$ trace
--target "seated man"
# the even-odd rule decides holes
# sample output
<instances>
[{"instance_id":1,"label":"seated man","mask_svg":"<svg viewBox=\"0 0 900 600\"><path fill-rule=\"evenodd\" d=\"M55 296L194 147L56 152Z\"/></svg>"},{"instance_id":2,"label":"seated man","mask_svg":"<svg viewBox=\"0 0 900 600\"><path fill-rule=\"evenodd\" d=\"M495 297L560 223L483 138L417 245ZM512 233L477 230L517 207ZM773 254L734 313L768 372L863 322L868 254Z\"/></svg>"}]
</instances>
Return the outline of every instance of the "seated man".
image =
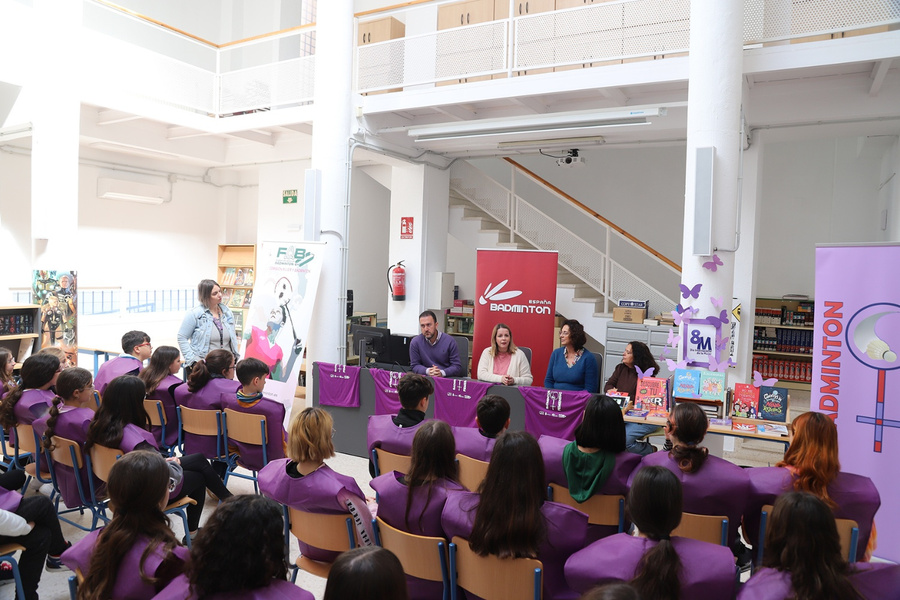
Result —
<instances>
[{"instance_id":1,"label":"seated man","mask_svg":"<svg viewBox=\"0 0 900 600\"><path fill-rule=\"evenodd\" d=\"M145 332L133 330L128 332L121 337L123 354L105 362L99 368L94 381L94 388L102 397L110 381L116 377L123 375L137 375L143 368L143 362L151 357L152 347L150 343L150 338Z\"/></svg>"},{"instance_id":2,"label":"seated man","mask_svg":"<svg viewBox=\"0 0 900 600\"><path fill-rule=\"evenodd\" d=\"M397 415L373 415L368 417L367 436L367 445L370 458L369 472L375 477L374 465L371 461L371 453L374 448L380 447L389 452L409 456L415 432L424 420L430 397L434 390L433 382L425 376L409 373L402 377L397 386L398 393L402 408Z\"/></svg>"},{"instance_id":3,"label":"seated man","mask_svg":"<svg viewBox=\"0 0 900 600\"><path fill-rule=\"evenodd\" d=\"M498 395L490 394L483 397L478 403L476 409L476 428L464 427L452 427L453 433L456 443L456 452L483 462L489 462L496 438L508 428L510 423L510 406L506 399Z\"/></svg>"},{"instance_id":4,"label":"seated man","mask_svg":"<svg viewBox=\"0 0 900 600\"><path fill-rule=\"evenodd\" d=\"M410 363L415 373L437 377L460 377L464 375L456 342L451 336L440 331L437 325L437 319L435 313L429 309L420 314L419 321L422 335L414 337L409 346Z\"/></svg>"}]
</instances>

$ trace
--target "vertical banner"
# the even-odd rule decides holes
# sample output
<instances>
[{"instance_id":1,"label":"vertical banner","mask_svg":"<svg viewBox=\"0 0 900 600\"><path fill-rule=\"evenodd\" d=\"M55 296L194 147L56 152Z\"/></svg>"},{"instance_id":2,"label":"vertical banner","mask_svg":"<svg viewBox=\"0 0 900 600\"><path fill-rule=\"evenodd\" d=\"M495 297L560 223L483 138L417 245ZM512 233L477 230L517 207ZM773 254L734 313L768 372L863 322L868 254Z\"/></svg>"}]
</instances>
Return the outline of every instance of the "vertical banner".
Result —
<instances>
[{"instance_id":1,"label":"vertical banner","mask_svg":"<svg viewBox=\"0 0 900 600\"><path fill-rule=\"evenodd\" d=\"M477 371L477 366L483 349L490 346L493 327L498 323L509 325L515 346L529 347L532 351L531 369L535 386L543 383L553 345L553 339L558 261L558 253L546 251L479 249L477 253L476 278L475 329L472 354L473 371Z\"/></svg>"},{"instance_id":2,"label":"vertical banner","mask_svg":"<svg viewBox=\"0 0 900 600\"><path fill-rule=\"evenodd\" d=\"M285 426L287 427L299 377L322 264L321 251L324 243L306 242L298 244L287 242L262 242L257 253L257 264L254 292L244 326L241 356L259 358L271 368L271 378L266 382L265 395L281 402L286 406Z\"/></svg>"},{"instance_id":3,"label":"vertical banner","mask_svg":"<svg viewBox=\"0 0 900 600\"><path fill-rule=\"evenodd\" d=\"M878 546L873 554L895 562L900 561L900 514L896 510L900 489L896 466L900 456L900 321L900 281L889 275L891 265L900 264L900 245L871 245L865 246L817 247L816 255L815 321L811 409L829 415L838 427L841 470L867 476L872 479L881 496L882 504L875 517L878 531Z\"/></svg>"},{"instance_id":4,"label":"vertical banner","mask_svg":"<svg viewBox=\"0 0 900 600\"><path fill-rule=\"evenodd\" d=\"M65 352L69 368L77 365L77 301L76 272L60 270L35 270L33 274L32 288L34 304L41 306L39 315L40 323L38 330L40 337L40 347L57 346ZM19 356L18 360L24 360L25 356Z\"/></svg>"}]
</instances>

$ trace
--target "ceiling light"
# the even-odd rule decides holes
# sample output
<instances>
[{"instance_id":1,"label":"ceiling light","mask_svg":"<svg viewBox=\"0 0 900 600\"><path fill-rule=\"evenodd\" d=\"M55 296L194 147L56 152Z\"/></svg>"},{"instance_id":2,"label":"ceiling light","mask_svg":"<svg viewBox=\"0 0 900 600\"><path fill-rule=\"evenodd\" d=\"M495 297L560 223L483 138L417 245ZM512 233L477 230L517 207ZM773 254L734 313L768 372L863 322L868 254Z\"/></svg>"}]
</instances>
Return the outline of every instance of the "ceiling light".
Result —
<instances>
[{"instance_id":1,"label":"ceiling light","mask_svg":"<svg viewBox=\"0 0 900 600\"><path fill-rule=\"evenodd\" d=\"M32 136L32 124L31 122L23 124L1 128L0 129L0 144L18 139Z\"/></svg>"},{"instance_id":2,"label":"ceiling light","mask_svg":"<svg viewBox=\"0 0 900 600\"><path fill-rule=\"evenodd\" d=\"M601 145L605 143L605 138L602 136L588 136L586 137L576 137L556 138L536 140L526 140L501 142L497 144L497 149L547 148L560 147L569 148L576 145L580 146Z\"/></svg>"},{"instance_id":3,"label":"ceiling light","mask_svg":"<svg viewBox=\"0 0 900 600\"><path fill-rule=\"evenodd\" d=\"M147 157L154 158L172 160L180 158L177 154L161 151L146 148L142 148L113 142L107 142L103 141L90 144L90 148Z\"/></svg>"},{"instance_id":4,"label":"ceiling light","mask_svg":"<svg viewBox=\"0 0 900 600\"><path fill-rule=\"evenodd\" d=\"M101 199L132 202L155 205L171 201L171 193L166 185L144 183L135 181L106 178L98 178L97 196Z\"/></svg>"}]
</instances>

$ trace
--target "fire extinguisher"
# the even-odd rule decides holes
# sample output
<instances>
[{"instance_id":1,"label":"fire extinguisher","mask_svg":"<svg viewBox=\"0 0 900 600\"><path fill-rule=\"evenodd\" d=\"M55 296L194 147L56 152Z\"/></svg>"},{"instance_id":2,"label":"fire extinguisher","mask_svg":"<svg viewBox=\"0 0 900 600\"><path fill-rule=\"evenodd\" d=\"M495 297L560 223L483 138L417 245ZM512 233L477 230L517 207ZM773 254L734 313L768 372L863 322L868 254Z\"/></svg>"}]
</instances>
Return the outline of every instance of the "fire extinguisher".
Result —
<instances>
[{"instance_id":1,"label":"fire extinguisher","mask_svg":"<svg viewBox=\"0 0 900 600\"><path fill-rule=\"evenodd\" d=\"M392 300L397 301L405 301L406 292L405 288L406 284L406 272L401 259L397 264L390 266L387 272L387 277L389 286L392 296Z\"/></svg>"}]
</instances>

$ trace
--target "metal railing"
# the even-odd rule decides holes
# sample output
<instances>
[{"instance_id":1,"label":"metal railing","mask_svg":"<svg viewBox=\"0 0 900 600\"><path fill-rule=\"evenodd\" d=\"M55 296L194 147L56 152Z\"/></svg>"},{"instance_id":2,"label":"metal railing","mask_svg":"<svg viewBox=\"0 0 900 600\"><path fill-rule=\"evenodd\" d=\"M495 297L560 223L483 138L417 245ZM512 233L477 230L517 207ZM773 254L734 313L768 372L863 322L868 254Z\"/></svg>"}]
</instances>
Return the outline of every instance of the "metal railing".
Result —
<instances>
[{"instance_id":1,"label":"metal railing","mask_svg":"<svg viewBox=\"0 0 900 600\"><path fill-rule=\"evenodd\" d=\"M577 206L572 208L592 220L599 230L597 238L603 241L603 250L559 223L557 219L491 178L468 162L458 160L451 169L451 189L483 211L509 230L512 237L518 236L537 248L558 251L560 265L571 272L600 294L604 302L604 311L609 312L619 298L648 299L653 307L670 310L676 305L680 271L656 253L634 242L611 226L596 220L588 212ZM673 291L666 294L634 273L649 265L663 273L663 288ZM626 260L634 265L632 270L611 256L620 247L628 248ZM513 165L513 182L517 174L531 178L533 174L519 170ZM546 188L562 202L555 189ZM539 177L534 183L545 186Z\"/></svg>"},{"instance_id":2,"label":"metal railing","mask_svg":"<svg viewBox=\"0 0 900 600\"><path fill-rule=\"evenodd\" d=\"M85 316L126 313L184 312L195 306L198 302L196 289L127 290L119 288L82 288L77 291L78 312L79 316ZM30 290L16 289L11 291L16 304L31 304L33 295Z\"/></svg>"}]
</instances>

